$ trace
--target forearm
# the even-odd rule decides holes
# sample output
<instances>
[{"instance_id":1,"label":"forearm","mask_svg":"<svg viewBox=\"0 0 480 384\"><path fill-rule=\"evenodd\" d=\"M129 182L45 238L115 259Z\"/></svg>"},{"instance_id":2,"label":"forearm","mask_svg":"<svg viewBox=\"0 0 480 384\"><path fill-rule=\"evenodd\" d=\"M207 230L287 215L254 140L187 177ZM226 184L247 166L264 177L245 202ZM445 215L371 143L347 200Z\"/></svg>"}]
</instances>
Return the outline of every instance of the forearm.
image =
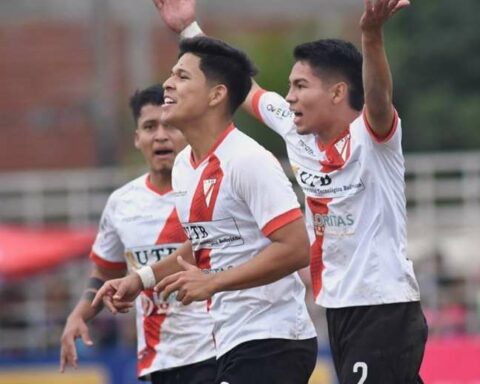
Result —
<instances>
[{"instance_id":1,"label":"forearm","mask_svg":"<svg viewBox=\"0 0 480 384\"><path fill-rule=\"evenodd\" d=\"M184 244L171 254L163 259L155 263L151 266L154 273L156 282L160 281L165 277L178 272L182 270L180 266L177 261L177 257L181 255L184 260L193 265L196 265L196 261L193 255L191 243L190 241L186 241Z\"/></svg>"},{"instance_id":2,"label":"forearm","mask_svg":"<svg viewBox=\"0 0 480 384\"><path fill-rule=\"evenodd\" d=\"M229 270L218 273L212 278L212 282L215 292L228 291L246 289L272 283L310 264L308 252L306 253L293 248L287 247L281 243L272 243L250 261Z\"/></svg>"},{"instance_id":3,"label":"forearm","mask_svg":"<svg viewBox=\"0 0 480 384\"><path fill-rule=\"evenodd\" d=\"M94 318L103 308L102 304L95 307L91 305L95 295L105 281L124 276L126 271L122 270L109 270L94 265L94 268L90 276L86 287L79 301L68 317L80 317L86 322L87 322Z\"/></svg>"},{"instance_id":4,"label":"forearm","mask_svg":"<svg viewBox=\"0 0 480 384\"><path fill-rule=\"evenodd\" d=\"M393 117L392 95L393 89L391 73L384 46L382 29L372 32L362 33L363 67L363 79L364 85L365 103L369 120L374 128L379 128L381 132L388 129L391 125Z\"/></svg>"}]
</instances>

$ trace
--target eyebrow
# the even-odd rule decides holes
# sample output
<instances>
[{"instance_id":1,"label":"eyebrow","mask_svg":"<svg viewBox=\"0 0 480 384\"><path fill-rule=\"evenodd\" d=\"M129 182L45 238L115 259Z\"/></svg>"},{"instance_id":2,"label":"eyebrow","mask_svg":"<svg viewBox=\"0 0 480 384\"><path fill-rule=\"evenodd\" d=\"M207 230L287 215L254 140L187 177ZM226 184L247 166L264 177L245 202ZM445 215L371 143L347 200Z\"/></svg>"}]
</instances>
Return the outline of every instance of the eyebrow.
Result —
<instances>
[{"instance_id":1,"label":"eyebrow","mask_svg":"<svg viewBox=\"0 0 480 384\"><path fill-rule=\"evenodd\" d=\"M289 79L288 84L291 85L298 85L298 83L304 82L308 83L308 80L304 78L298 78L291 81Z\"/></svg>"},{"instance_id":2,"label":"eyebrow","mask_svg":"<svg viewBox=\"0 0 480 384\"><path fill-rule=\"evenodd\" d=\"M158 119L154 118L152 118L141 122L141 126L144 126L151 123L157 123Z\"/></svg>"},{"instance_id":3,"label":"eyebrow","mask_svg":"<svg viewBox=\"0 0 480 384\"><path fill-rule=\"evenodd\" d=\"M172 76L174 74L180 74L185 73L183 74L191 75L190 72L182 68L176 68L174 67L171 72Z\"/></svg>"}]
</instances>

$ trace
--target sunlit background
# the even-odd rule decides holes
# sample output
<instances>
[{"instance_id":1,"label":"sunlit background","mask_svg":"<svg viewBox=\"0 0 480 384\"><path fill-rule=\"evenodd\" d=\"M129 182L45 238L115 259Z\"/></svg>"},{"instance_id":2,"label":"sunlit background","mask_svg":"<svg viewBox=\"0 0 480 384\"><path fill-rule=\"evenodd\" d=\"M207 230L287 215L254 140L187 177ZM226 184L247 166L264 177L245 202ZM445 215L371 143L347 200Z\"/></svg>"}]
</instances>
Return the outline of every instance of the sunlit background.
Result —
<instances>
[{"instance_id":1,"label":"sunlit background","mask_svg":"<svg viewBox=\"0 0 480 384\"><path fill-rule=\"evenodd\" d=\"M65 319L83 291L91 266L88 256L98 220L109 193L145 170L141 156L132 148L133 122L128 109L127 99L135 90L161 81L167 75L176 58L177 38L161 24L150 0L4 0L0 2L0 384L53 383L135 384L135 330L132 316L116 316L104 312L91 324L95 347L87 348L78 342L80 370L62 375L58 371L59 342ZM480 375L480 176L480 36L478 0L417 0L386 26L386 44L394 78L395 103L403 120L403 140L407 166L406 185L409 214L409 256L414 262L422 294L422 301L431 332L422 372L427 384L479 384ZM256 80L264 87L285 94L294 45L317 38L340 37L360 44L358 23L363 7L363 0L197 0L200 24L207 33L243 48L262 71ZM310 383L335 384L335 378L329 355L324 312L307 300L318 331L320 348L318 367ZM239 112L236 124L284 160L286 155L281 140L260 124Z\"/></svg>"}]
</instances>

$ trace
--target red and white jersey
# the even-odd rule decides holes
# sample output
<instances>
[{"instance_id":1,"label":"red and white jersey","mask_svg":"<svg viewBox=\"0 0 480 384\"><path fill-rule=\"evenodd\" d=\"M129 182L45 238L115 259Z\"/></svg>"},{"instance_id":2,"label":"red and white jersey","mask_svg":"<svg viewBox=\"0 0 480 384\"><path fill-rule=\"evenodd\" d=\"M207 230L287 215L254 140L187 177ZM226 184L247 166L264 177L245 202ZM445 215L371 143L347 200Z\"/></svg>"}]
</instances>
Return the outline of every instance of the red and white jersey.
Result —
<instances>
[{"instance_id":1,"label":"red and white jersey","mask_svg":"<svg viewBox=\"0 0 480 384\"><path fill-rule=\"evenodd\" d=\"M333 308L415 301L420 299L418 286L411 261L406 258L406 203L404 191L404 161L401 145L401 123L396 113L390 134L384 140L378 140L370 128L363 114L353 121L337 140L326 147L322 146L315 135L299 135L293 122L294 117L285 99L278 94L261 90L254 96L253 107L258 117L268 126L281 135L286 144L289 160L297 181L305 195L306 218L311 244L311 271L313 288L317 303L325 307Z\"/></svg>"},{"instance_id":2,"label":"red and white jersey","mask_svg":"<svg viewBox=\"0 0 480 384\"><path fill-rule=\"evenodd\" d=\"M302 216L297 199L288 180L279 163L272 154L232 125L219 138L207 156L197 164L193 161L190 145L177 156L172 175L172 181L180 220L191 241L198 266L213 273L234 268L249 261L271 243L267 236ZM214 333L217 349L217 358L245 341L275 338L290 339L305 339L315 337L315 331L304 302L305 288L296 271L273 283L248 289L215 293L210 304L210 312L214 319Z\"/></svg>"},{"instance_id":3,"label":"red and white jersey","mask_svg":"<svg viewBox=\"0 0 480 384\"><path fill-rule=\"evenodd\" d=\"M155 263L174 251L187 240L177 215L172 191L160 192L150 183L148 175L143 175L113 192L109 198L103 213L98 234L92 249L91 258L101 267L106 268L123 269L127 267L131 271ZM166 303L153 289L143 290L136 302L137 345L138 353L138 376L143 376L153 372L191 364L215 357L215 348L212 334L213 321L207 310L207 304L199 302L186 306L176 300L173 294Z\"/></svg>"}]
</instances>

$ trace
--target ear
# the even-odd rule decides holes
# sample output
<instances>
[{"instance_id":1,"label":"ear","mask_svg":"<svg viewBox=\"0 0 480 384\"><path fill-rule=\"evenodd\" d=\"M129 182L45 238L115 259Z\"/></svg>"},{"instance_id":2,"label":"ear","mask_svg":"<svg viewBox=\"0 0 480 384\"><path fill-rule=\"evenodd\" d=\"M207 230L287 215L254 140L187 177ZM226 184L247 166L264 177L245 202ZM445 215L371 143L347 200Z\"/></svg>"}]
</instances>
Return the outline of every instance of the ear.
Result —
<instances>
[{"instance_id":1,"label":"ear","mask_svg":"<svg viewBox=\"0 0 480 384\"><path fill-rule=\"evenodd\" d=\"M216 107L227 99L228 91L227 87L226 86L222 84L218 84L213 87L210 91L209 96L209 106L214 107Z\"/></svg>"},{"instance_id":2,"label":"ear","mask_svg":"<svg viewBox=\"0 0 480 384\"><path fill-rule=\"evenodd\" d=\"M140 149L140 146L139 139L140 141L138 129L139 128L135 129L134 134L134 145L136 149Z\"/></svg>"},{"instance_id":3,"label":"ear","mask_svg":"<svg viewBox=\"0 0 480 384\"><path fill-rule=\"evenodd\" d=\"M333 84L330 88L331 99L334 105L335 104L339 104L348 97L348 85L344 82L340 82Z\"/></svg>"}]
</instances>

